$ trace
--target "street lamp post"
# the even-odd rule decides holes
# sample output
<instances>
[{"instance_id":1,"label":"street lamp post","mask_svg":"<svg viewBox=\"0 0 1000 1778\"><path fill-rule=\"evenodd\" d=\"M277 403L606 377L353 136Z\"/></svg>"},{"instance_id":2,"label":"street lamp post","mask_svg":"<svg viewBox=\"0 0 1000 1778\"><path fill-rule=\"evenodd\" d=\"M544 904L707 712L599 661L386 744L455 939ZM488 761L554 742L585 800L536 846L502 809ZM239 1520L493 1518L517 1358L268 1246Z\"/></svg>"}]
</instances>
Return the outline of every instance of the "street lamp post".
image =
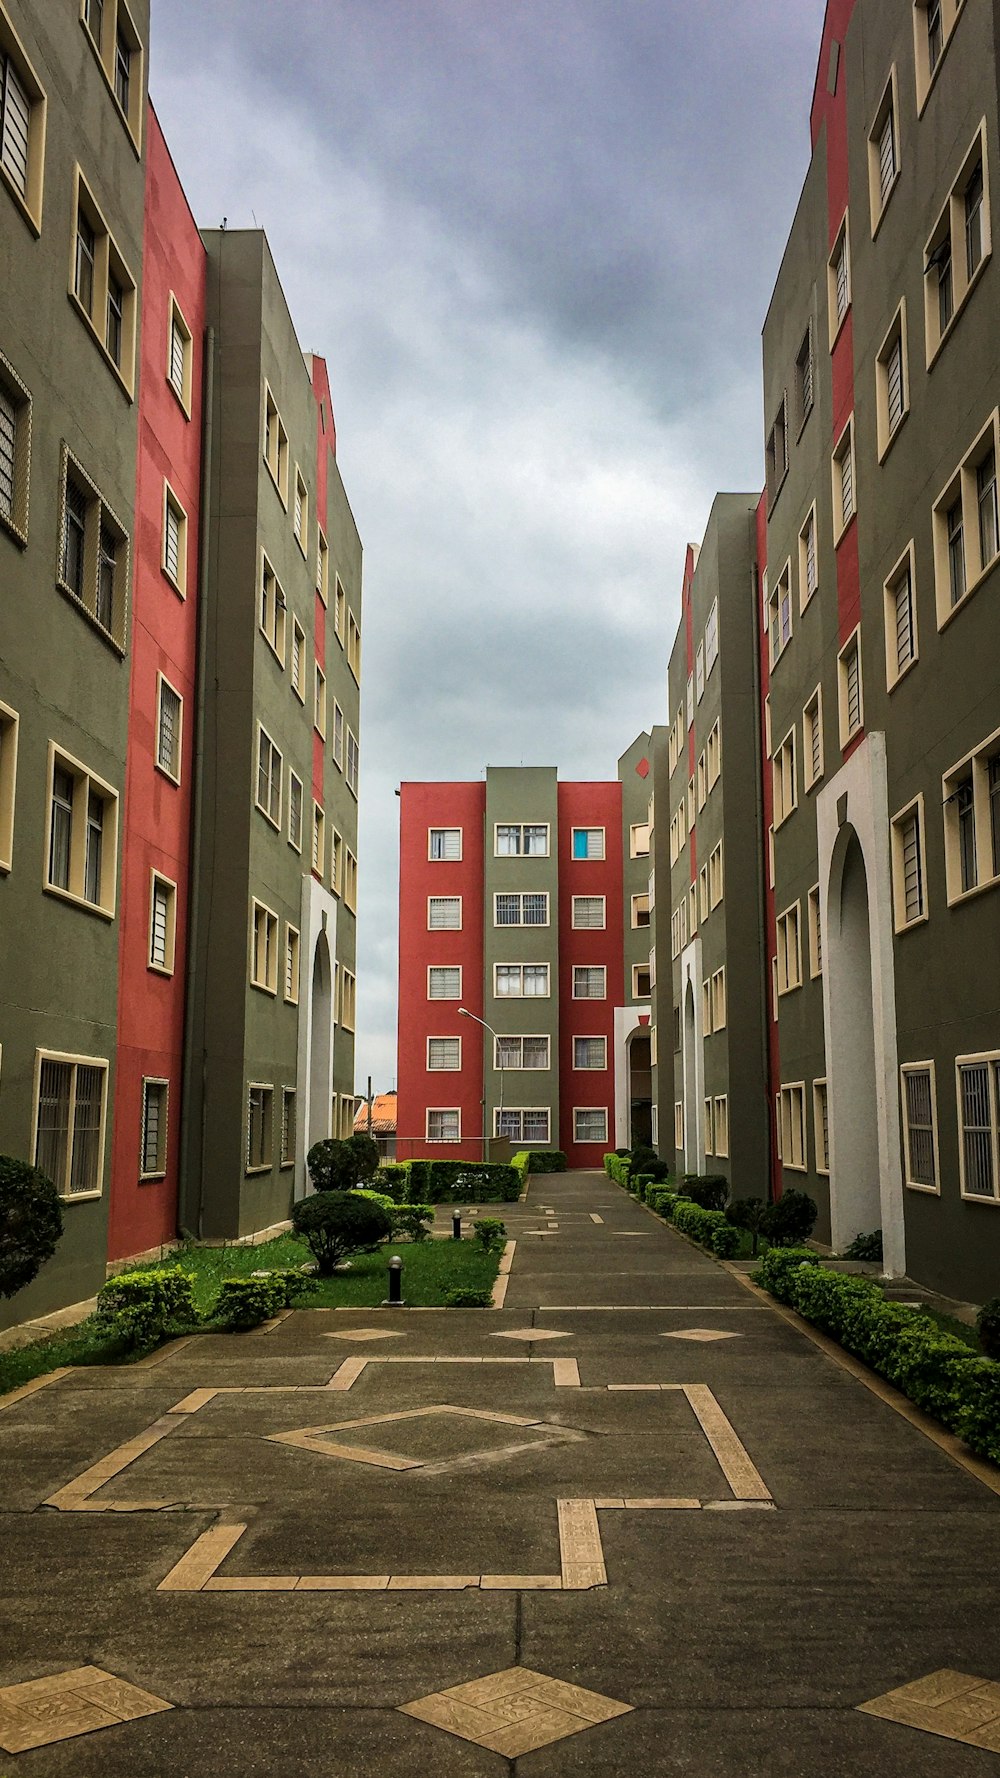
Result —
<instances>
[{"instance_id":1,"label":"street lamp post","mask_svg":"<svg viewBox=\"0 0 1000 1778\"><path fill-rule=\"evenodd\" d=\"M498 1035L486 1021L460 1005L458 1011L460 1016L468 1017L481 1025L485 1031L489 1032L497 1046L497 1071L499 1076L498 1135L502 1135L503 1097L503 1064L502 1053L499 1048L500 1039ZM488 1112L488 1101L484 1100L484 1133L483 1137L484 1153L484 1162L488 1159L489 1152L487 1144Z\"/></svg>"}]
</instances>

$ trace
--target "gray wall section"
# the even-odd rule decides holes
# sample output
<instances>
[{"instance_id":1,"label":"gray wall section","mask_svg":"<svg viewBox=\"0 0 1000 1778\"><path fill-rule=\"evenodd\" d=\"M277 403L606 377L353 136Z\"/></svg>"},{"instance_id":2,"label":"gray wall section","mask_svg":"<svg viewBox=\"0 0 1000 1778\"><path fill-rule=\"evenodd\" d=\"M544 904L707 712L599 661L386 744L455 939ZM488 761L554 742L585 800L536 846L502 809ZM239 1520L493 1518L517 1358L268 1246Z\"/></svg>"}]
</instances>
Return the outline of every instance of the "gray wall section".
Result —
<instances>
[{"instance_id":1,"label":"gray wall section","mask_svg":"<svg viewBox=\"0 0 1000 1778\"><path fill-rule=\"evenodd\" d=\"M82 27L70 11L9 0L9 15L48 98L42 228L36 239L7 190L0 184L0 349L32 397L29 525L24 546L0 525L0 699L19 714L19 733L12 869L0 875L0 930L3 946L3 994L0 1003L0 1152L33 1159L36 1052L41 1049L108 1060L102 1197L65 1205L65 1230L56 1254L31 1287L0 1307L2 1326L90 1296L104 1279L113 1102L119 925L42 891L47 855L49 745L55 743L123 795L130 665L56 585L60 548L61 446L68 444L134 543L137 400L128 398L67 293L74 231L73 170L78 163L136 280L140 276L145 173ZM139 35L148 45L148 6L131 7Z\"/></svg>"},{"instance_id":2,"label":"gray wall section","mask_svg":"<svg viewBox=\"0 0 1000 1778\"><path fill-rule=\"evenodd\" d=\"M550 1112L550 1142L557 1145L560 1131L559 1076L559 904L557 768L488 767L486 777L486 825L484 855L484 1018L499 1034L550 1036L550 1071L503 1071L504 1106L548 1107ZM497 998L493 991L495 963L549 962L550 992L549 998ZM549 924L545 927L496 927L493 900L498 892L546 892L549 897ZM547 857L495 857L495 826L510 823L548 823L549 849ZM495 1108L499 1101L499 1085L491 1043L487 1045L486 1094L488 1106Z\"/></svg>"},{"instance_id":3,"label":"gray wall section","mask_svg":"<svg viewBox=\"0 0 1000 1778\"><path fill-rule=\"evenodd\" d=\"M650 945L655 957L655 984L652 999L652 1019L657 1031L657 1060L653 1066L653 1097L657 1112L657 1149L661 1157L673 1160L674 1096L674 1037L672 965L670 951L670 916L669 895L664 888L670 881L669 836L669 725L653 725L650 737L654 806L666 811L666 819L655 819L652 837L650 861L656 888L667 896L662 907L655 894L649 933Z\"/></svg>"}]
</instances>

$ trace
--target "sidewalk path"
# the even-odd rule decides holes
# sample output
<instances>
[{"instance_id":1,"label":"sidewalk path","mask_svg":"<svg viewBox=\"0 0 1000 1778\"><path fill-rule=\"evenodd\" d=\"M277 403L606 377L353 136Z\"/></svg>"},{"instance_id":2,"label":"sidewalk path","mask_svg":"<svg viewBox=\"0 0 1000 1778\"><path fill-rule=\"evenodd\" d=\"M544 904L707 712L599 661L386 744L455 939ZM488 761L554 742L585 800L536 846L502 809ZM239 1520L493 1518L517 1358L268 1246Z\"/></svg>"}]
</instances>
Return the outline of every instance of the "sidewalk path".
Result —
<instances>
[{"instance_id":1,"label":"sidewalk path","mask_svg":"<svg viewBox=\"0 0 1000 1778\"><path fill-rule=\"evenodd\" d=\"M717 1265L595 1173L532 1178L526 1202L502 1211L517 1247L503 1311L301 1311L264 1334L198 1337L137 1368L78 1370L0 1410L0 1502L4 1581L0 1626L0 1773L50 1778L394 1778L661 1778L983 1778L1000 1773L1000 1499Z\"/></svg>"}]
</instances>

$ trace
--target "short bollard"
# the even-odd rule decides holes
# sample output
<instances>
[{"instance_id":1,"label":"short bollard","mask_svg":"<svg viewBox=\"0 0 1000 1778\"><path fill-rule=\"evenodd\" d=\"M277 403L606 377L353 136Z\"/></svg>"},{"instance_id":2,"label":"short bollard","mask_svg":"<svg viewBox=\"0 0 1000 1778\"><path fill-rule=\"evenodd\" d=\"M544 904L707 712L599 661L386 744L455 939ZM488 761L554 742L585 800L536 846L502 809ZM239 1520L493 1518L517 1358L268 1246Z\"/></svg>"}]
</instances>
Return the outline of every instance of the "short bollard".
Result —
<instances>
[{"instance_id":1,"label":"short bollard","mask_svg":"<svg viewBox=\"0 0 1000 1778\"><path fill-rule=\"evenodd\" d=\"M453 1213L453 1219L452 1238L456 1240L461 1240L462 1236L461 1219L461 1211L456 1209Z\"/></svg>"},{"instance_id":2,"label":"short bollard","mask_svg":"<svg viewBox=\"0 0 1000 1778\"><path fill-rule=\"evenodd\" d=\"M389 1292L388 1298L383 1302L382 1306L389 1307L405 1306L402 1297L402 1258L397 1255L390 1260L388 1270Z\"/></svg>"}]
</instances>

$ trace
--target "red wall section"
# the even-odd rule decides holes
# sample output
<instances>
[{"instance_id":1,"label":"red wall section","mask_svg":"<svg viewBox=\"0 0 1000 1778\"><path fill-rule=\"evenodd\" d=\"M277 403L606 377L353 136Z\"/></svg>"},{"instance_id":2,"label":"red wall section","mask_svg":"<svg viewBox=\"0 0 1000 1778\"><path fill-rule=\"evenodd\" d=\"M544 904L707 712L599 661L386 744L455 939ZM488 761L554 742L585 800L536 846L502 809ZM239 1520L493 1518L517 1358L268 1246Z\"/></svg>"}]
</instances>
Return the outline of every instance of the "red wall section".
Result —
<instances>
[{"instance_id":1,"label":"red wall section","mask_svg":"<svg viewBox=\"0 0 1000 1778\"><path fill-rule=\"evenodd\" d=\"M110 1259L127 1258L175 1237L181 1104L190 828L195 721L205 265L204 250L153 109L149 110L140 351L141 355L136 514L133 560L129 739L121 848L119 1023L108 1238ZM145 1076L169 1081L166 1177L140 1183L142 1082ZM168 977L148 969L151 875L154 869L177 884L174 972ZM183 699L181 785L177 787L155 767L157 674L162 673ZM161 570L165 478L188 515L187 598L181 599ZM193 336L192 413L187 419L166 377L171 292Z\"/></svg>"},{"instance_id":2,"label":"red wall section","mask_svg":"<svg viewBox=\"0 0 1000 1778\"><path fill-rule=\"evenodd\" d=\"M614 1010L625 1004L623 945L622 787L618 781L557 784L559 896L559 1024L560 1148L566 1152L571 1167L601 1167L603 1153L613 1146L615 1123L614 1086ZM608 990L605 1001L572 999L573 968L577 964L606 965ZM604 1107L607 1113L608 1143L579 1144L574 1141L573 1108ZM603 931L575 931L572 926L572 895L605 895L606 925ZM607 1069L603 1072L573 1071L574 1036L606 1036ZM572 826L605 827L605 860L582 860L572 858Z\"/></svg>"},{"instance_id":3,"label":"red wall section","mask_svg":"<svg viewBox=\"0 0 1000 1778\"><path fill-rule=\"evenodd\" d=\"M459 1004L483 1016L483 933L485 782L469 783L403 783L400 795L400 851L397 1158L420 1157L482 1159L483 1028L458 1014ZM429 1035L462 1037L462 1072L427 1072L427 1039ZM427 902L429 895L462 895L462 930L428 933ZM425 1139L427 1107L461 1110L461 1143L429 1145ZM427 970L430 964L462 966L462 1001L428 1001ZM461 827L463 834L461 862L430 861L428 857L429 827Z\"/></svg>"}]
</instances>

